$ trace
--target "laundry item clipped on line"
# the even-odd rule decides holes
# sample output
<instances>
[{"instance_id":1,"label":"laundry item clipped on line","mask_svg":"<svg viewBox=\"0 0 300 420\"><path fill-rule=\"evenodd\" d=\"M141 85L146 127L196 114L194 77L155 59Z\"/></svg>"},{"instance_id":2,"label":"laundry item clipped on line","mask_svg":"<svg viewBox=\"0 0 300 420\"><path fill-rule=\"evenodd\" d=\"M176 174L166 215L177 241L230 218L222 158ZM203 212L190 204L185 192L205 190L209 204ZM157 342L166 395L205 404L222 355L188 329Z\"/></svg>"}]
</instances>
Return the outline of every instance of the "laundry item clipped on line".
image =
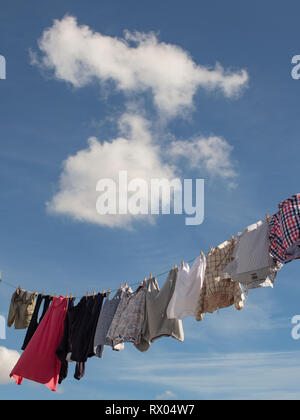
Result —
<instances>
[{"instance_id":1,"label":"laundry item clipped on line","mask_svg":"<svg viewBox=\"0 0 300 420\"><path fill-rule=\"evenodd\" d=\"M53 391L57 391L57 387L69 375L69 362L74 362L75 369L74 376L78 381L85 375L86 363L92 357L103 358L105 347L117 351L124 350L126 344L133 344L138 351L145 352L161 337L170 337L180 342L184 342L183 318L192 317L199 321L204 321L205 314L233 306L238 310L242 310L249 290L264 287L273 287L279 272L287 263L300 258L300 194L296 194L287 200L280 203L278 212L272 216L248 226L243 232L213 248L206 255L201 251L199 256L193 260L192 266L182 261L181 267L176 266L169 271L165 282L160 289L156 276L151 276L140 283L135 291L127 285L123 286L111 298L111 291L83 296L76 306L73 296L46 296L24 290L19 286L12 296L9 311L8 326L17 329L27 329L21 356L10 375L20 386L25 378L45 385ZM43 301L44 305L40 315Z\"/></svg>"}]
</instances>

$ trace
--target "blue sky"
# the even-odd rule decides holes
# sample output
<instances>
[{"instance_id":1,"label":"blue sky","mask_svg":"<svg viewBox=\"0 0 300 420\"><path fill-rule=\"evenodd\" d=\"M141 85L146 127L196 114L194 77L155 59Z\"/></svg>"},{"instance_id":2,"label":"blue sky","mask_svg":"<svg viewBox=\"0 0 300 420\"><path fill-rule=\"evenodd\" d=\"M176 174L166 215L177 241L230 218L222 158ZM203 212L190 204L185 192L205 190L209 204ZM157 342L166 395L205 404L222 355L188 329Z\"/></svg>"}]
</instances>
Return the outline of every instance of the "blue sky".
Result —
<instances>
[{"instance_id":1,"label":"blue sky","mask_svg":"<svg viewBox=\"0 0 300 420\"><path fill-rule=\"evenodd\" d=\"M87 4L78 1L24 2L1 2L0 29L0 54L6 57L8 79L0 81L0 268L6 281L33 290L82 296L87 291L117 288L121 282L135 283L151 273L160 273L225 240L248 225L276 211L279 202L298 192L300 83L291 77L291 58L299 52L298 27L299 3L272 1L189 1L188 6L176 0L144 4L136 1L91 1ZM85 378L78 383L70 376L57 394L51 393L46 387L25 382L23 386L1 385L0 398L7 399L116 399L165 398L299 398L299 343L291 338L291 318L299 312L298 262L292 262L280 272L273 290L255 290L250 293L244 310L239 312L231 308L206 317L200 324L189 318L184 323L186 339L183 344L169 338L156 342L147 354L141 354L128 344L122 354L106 350L103 360L89 360ZM132 220L117 228L83 218L76 190L64 213L54 200L62 190L60 175L78 175L79 182L86 182L85 173L79 176L73 166L85 161L89 138L96 137L98 146L105 142L117 145L116 138L126 138L129 150L136 140L136 127L148 154L132 158L143 174L150 172L143 164L153 165L155 174L172 170L184 178L205 178L205 221L201 226L185 227L184 216L166 215L157 217L154 223ZM93 63L92 32L83 37L82 24L109 41L114 51L102 52L98 63ZM178 63L189 66L178 83L179 66L156 73L164 64L159 54L167 43L170 47L170 57L181 51ZM126 29L130 34L154 32L153 56L145 73L142 64L148 57L141 35L119 45ZM72 27L79 38L71 44L86 66L74 70L70 49L60 38L62 32ZM0 346L19 351L24 337L24 331L7 330L7 340L0 340ZM201 154L193 155L193 146L200 140L207 147L211 138L215 147L209 150L214 163L210 166ZM199 68L214 71L222 81L209 89L207 80L196 82ZM0 284L0 314L6 317L12 290ZM180 101L164 102L181 82L187 105L179 109ZM109 149L108 159L99 162L100 169L107 171L117 163L109 160L116 149ZM186 154L175 159L170 151L178 149L179 142L185 142ZM51 27L52 41L46 38L43 49L37 44L47 29ZM139 47L141 61L127 60L135 46ZM54 27L52 21L67 22L66 16L72 16L74 25ZM235 75L235 91L228 91L230 75ZM126 65L114 67L121 55ZM108 81L103 78L103 65L107 65ZM215 67L218 61L225 71L218 73ZM63 162L75 156L68 167ZM56 67L46 64L56 59ZM70 216L70 212L80 217L81 221ZM160 152L151 160L153 150ZM190 84L195 90L188 96ZM248 80L241 79L242 69Z\"/></svg>"}]
</instances>

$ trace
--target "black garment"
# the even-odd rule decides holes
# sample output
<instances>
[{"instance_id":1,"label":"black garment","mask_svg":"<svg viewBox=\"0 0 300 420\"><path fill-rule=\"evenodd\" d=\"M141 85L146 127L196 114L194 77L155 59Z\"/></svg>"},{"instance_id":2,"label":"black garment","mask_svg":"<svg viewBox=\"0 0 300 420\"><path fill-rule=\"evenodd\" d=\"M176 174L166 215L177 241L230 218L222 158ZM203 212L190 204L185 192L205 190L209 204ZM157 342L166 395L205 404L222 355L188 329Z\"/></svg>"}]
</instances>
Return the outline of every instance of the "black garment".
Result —
<instances>
[{"instance_id":1,"label":"black garment","mask_svg":"<svg viewBox=\"0 0 300 420\"><path fill-rule=\"evenodd\" d=\"M71 354L70 359L76 363L75 373L74 377L79 380L85 375L85 364L87 360L95 355L94 350L94 339L97 325L105 295L99 294L94 297L83 297L76 306L72 305L68 310L65 325L64 335L59 347L57 350L57 354L63 365L60 377L61 381L66 378L67 372L66 365L64 362L68 354Z\"/></svg>"},{"instance_id":2,"label":"black garment","mask_svg":"<svg viewBox=\"0 0 300 420\"><path fill-rule=\"evenodd\" d=\"M36 304L33 315L26 334L22 348L22 350L25 350L37 329L44 316L49 308L52 298L49 297L51 296L43 296L39 294L37 299ZM44 305L42 315L41 315L39 320L38 321L38 317L41 305L43 300L44 300Z\"/></svg>"},{"instance_id":3,"label":"black garment","mask_svg":"<svg viewBox=\"0 0 300 420\"><path fill-rule=\"evenodd\" d=\"M63 337L59 346L56 353L61 362L61 368L59 378L59 384L61 384L63 380L67 378L68 372L68 365L67 356L72 350L70 338L71 338L70 323L70 314L74 307L75 298L71 298L73 299L69 299L67 313L65 318L64 327L64 332Z\"/></svg>"},{"instance_id":4,"label":"black garment","mask_svg":"<svg viewBox=\"0 0 300 420\"><path fill-rule=\"evenodd\" d=\"M44 301L44 305L42 314L39 320L39 324L40 323L48 310L53 298L49 296L45 296L43 297Z\"/></svg>"},{"instance_id":5,"label":"black garment","mask_svg":"<svg viewBox=\"0 0 300 420\"><path fill-rule=\"evenodd\" d=\"M78 362L86 362L88 358L95 356L94 349L94 340L98 321L104 297L101 293L96 296L87 297L83 297L75 309L79 310L73 319L72 328L72 353L71 360Z\"/></svg>"},{"instance_id":6,"label":"black garment","mask_svg":"<svg viewBox=\"0 0 300 420\"><path fill-rule=\"evenodd\" d=\"M105 298L106 298L106 294L98 294L94 299L95 302L93 307L92 314L90 321L89 338L89 344L87 348L87 358L90 358L95 356L96 355L94 346L94 342L96 333L97 326L103 303Z\"/></svg>"},{"instance_id":7,"label":"black garment","mask_svg":"<svg viewBox=\"0 0 300 420\"><path fill-rule=\"evenodd\" d=\"M85 374L85 362L77 362L76 365L74 376L75 379L79 380L83 378Z\"/></svg>"}]
</instances>

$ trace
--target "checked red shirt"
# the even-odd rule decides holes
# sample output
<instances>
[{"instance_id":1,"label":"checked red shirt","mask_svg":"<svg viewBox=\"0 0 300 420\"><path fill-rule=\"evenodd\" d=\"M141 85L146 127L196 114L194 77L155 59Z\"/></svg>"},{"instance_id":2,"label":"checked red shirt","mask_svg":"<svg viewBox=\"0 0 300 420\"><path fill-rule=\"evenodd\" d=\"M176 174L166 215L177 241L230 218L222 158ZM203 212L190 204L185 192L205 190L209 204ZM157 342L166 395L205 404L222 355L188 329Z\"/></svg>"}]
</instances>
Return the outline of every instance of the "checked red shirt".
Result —
<instances>
[{"instance_id":1,"label":"checked red shirt","mask_svg":"<svg viewBox=\"0 0 300 420\"><path fill-rule=\"evenodd\" d=\"M300 194L296 194L279 204L279 211L269 219L270 235L269 233L270 245L270 252L273 258L279 263L287 263L295 259L300 258Z\"/></svg>"}]
</instances>

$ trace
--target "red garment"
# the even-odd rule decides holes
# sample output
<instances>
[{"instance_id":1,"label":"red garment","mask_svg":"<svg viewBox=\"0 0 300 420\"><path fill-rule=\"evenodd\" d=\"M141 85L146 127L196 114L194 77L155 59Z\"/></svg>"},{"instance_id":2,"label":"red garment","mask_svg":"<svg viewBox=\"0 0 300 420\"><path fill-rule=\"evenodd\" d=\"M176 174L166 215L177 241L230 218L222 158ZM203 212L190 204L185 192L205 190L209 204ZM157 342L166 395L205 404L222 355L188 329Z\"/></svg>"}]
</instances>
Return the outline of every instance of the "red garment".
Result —
<instances>
[{"instance_id":1,"label":"red garment","mask_svg":"<svg viewBox=\"0 0 300 420\"><path fill-rule=\"evenodd\" d=\"M15 378L18 385L21 385L24 378L40 383L44 384L53 391L56 391L61 367L61 363L56 354L56 350L59 345L63 335L64 327L64 322L67 310L68 303L68 299L61 296L58 298L54 298L52 304L46 313L38 328L11 373L10 376Z\"/></svg>"}]
</instances>

